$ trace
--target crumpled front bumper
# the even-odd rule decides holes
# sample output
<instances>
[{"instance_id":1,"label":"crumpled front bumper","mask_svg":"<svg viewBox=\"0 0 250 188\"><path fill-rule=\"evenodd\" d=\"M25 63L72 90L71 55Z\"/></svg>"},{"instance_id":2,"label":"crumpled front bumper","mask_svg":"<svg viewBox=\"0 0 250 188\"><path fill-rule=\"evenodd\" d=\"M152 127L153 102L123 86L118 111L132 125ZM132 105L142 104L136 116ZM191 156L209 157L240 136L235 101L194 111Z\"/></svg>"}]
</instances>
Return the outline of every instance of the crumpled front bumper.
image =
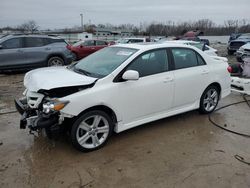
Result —
<instances>
[{"instance_id":1,"label":"crumpled front bumper","mask_svg":"<svg viewBox=\"0 0 250 188\"><path fill-rule=\"evenodd\" d=\"M247 51L239 51L239 49L236 53L236 58L239 62L243 62L243 59L247 57L250 57L250 50L249 52Z\"/></svg>"},{"instance_id":2,"label":"crumpled front bumper","mask_svg":"<svg viewBox=\"0 0 250 188\"><path fill-rule=\"evenodd\" d=\"M20 120L20 127L21 129L25 129L27 126L30 130L34 131L45 128L50 128L50 127L58 124L59 120L59 113L57 112L52 113L48 114L45 114L37 109L32 109L28 106L27 101L26 99L15 99L15 105L17 110L22 116Z\"/></svg>"},{"instance_id":3,"label":"crumpled front bumper","mask_svg":"<svg viewBox=\"0 0 250 188\"><path fill-rule=\"evenodd\" d=\"M236 92L243 94L245 94L250 95L250 78L233 77L231 77L231 78L231 91Z\"/></svg>"}]
</instances>

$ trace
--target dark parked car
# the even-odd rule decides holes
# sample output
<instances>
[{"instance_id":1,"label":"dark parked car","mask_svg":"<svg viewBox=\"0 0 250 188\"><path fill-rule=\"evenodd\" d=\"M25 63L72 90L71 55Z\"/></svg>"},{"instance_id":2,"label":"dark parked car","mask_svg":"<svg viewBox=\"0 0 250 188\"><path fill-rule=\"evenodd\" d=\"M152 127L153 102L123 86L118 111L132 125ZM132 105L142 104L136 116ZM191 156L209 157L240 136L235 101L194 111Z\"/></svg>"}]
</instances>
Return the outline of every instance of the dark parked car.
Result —
<instances>
[{"instance_id":1,"label":"dark parked car","mask_svg":"<svg viewBox=\"0 0 250 188\"><path fill-rule=\"evenodd\" d=\"M242 46L249 42L250 42L250 34L241 34L239 37L234 40L229 41L227 49L228 49L228 55L232 55Z\"/></svg>"},{"instance_id":2,"label":"dark parked car","mask_svg":"<svg viewBox=\"0 0 250 188\"><path fill-rule=\"evenodd\" d=\"M79 60L101 49L108 46L110 44L106 41L100 40L93 40L89 39L91 40L80 41L68 47L76 56L76 60Z\"/></svg>"},{"instance_id":3,"label":"dark parked car","mask_svg":"<svg viewBox=\"0 0 250 188\"><path fill-rule=\"evenodd\" d=\"M241 33L232 33L229 38L229 41L227 42L229 42L236 39L242 35Z\"/></svg>"},{"instance_id":4,"label":"dark parked car","mask_svg":"<svg viewBox=\"0 0 250 188\"><path fill-rule=\"evenodd\" d=\"M45 35L27 35L21 34L23 35L10 35L0 38L0 71L26 70L40 67L51 66L66 65L71 63L74 58L74 54L69 50L67 48L67 42L63 39L58 37Z\"/></svg>"}]
</instances>

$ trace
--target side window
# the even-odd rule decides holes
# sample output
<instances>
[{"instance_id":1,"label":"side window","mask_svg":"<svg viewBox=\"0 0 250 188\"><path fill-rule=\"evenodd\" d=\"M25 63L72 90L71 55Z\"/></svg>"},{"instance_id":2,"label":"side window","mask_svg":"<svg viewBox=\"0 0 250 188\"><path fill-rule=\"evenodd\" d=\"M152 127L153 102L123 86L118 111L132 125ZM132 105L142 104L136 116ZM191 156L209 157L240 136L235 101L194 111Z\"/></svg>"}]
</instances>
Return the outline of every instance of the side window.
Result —
<instances>
[{"instance_id":1,"label":"side window","mask_svg":"<svg viewBox=\"0 0 250 188\"><path fill-rule=\"evenodd\" d=\"M84 46L94 46L95 45L95 41L93 40L87 40L89 41L84 41Z\"/></svg>"},{"instance_id":2,"label":"side window","mask_svg":"<svg viewBox=\"0 0 250 188\"><path fill-rule=\"evenodd\" d=\"M10 39L2 43L3 48L5 49L9 49L22 48L22 38L14 38Z\"/></svg>"},{"instance_id":3,"label":"side window","mask_svg":"<svg viewBox=\"0 0 250 188\"><path fill-rule=\"evenodd\" d=\"M35 37L26 37L25 40L25 47L40 47L45 45L44 41L45 42L43 38Z\"/></svg>"},{"instance_id":4,"label":"side window","mask_svg":"<svg viewBox=\"0 0 250 188\"><path fill-rule=\"evenodd\" d=\"M202 57L198 54L197 53L197 58L199 66L200 65L206 65L206 64Z\"/></svg>"},{"instance_id":5,"label":"side window","mask_svg":"<svg viewBox=\"0 0 250 188\"><path fill-rule=\"evenodd\" d=\"M143 42L143 39L130 39L128 43L138 43Z\"/></svg>"},{"instance_id":6,"label":"side window","mask_svg":"<svg viewBox=\"0 0 250 188\"><path fill-rule=\"evenodd\" d=\"M96 45L98 46L99 45L106 45L106 42L104 41L96 41Z\"/></svg>"},{"instance_id":7,"label":"side window","mask_svg":"<svg viewBox=\"0 0 250 188\"><path fill-rule=\"evenodd\" d=\"M199 65L196 54L193 50L182 48L176 48L172 49L172 52L175 64L175 69L179 69L192 67L197 66Z\"/></svg>"},{"instance_id":8,"label":"side window","mask_svg":"<svg viewBox=\"0 0 250 188\"><path fill-rule=\"evenodd\" d=\"M168 60L167 53L165 49L161 49L163 50L159 50L151 51L147 53L145 53L136 58L127 68L127 70L134 70L139 72L139 76L142 77L159 73L163 72L168 71Z\"/></svg>"}]
</instances>

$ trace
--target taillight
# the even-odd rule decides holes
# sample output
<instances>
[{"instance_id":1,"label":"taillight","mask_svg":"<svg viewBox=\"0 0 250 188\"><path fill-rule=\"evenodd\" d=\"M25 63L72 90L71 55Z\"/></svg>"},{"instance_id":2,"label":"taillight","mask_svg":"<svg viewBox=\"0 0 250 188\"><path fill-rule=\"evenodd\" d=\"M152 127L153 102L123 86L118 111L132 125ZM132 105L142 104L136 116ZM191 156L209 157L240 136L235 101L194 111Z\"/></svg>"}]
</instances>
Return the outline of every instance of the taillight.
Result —
<instances>
[{"instance_id":1,"label":"taillight","mask_svg":"<svg viewBox=\"0 0 250 188\"><path fill-rule=\"evenodd\" d=\"M66 46L68 50L71 50L71 45L68 45Z\"/></svg>"},{"instance_id":2,"label":"taillight","mask_svg":"<svg viewBox=\"0 0 250 188\"><path fill-rule=\"evenodd\" d=\"M230 66L229 65L227 69L229 73L232 73L233 72L233 68Z\"/></svg>"}]
</instances>

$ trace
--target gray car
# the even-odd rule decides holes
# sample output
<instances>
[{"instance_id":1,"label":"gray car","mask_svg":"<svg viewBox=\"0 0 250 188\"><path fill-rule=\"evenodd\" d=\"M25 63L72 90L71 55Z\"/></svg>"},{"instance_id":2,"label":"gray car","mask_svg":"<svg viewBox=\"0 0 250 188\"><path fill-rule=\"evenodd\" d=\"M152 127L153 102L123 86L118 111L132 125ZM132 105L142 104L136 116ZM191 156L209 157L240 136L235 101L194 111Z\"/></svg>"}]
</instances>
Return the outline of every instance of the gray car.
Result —
<instances>
[{"instance_id":1,"label":"gray car","mask_svg":"<svg viewBox=\"0 0 250 188\"><path fill-rule=\"evenodd\" d=\"M51 66L66 65L71 63L74 59L74 55L67 47L67 43L64 39L57 37L53 36L41 35L8 35L0 39L0 71L26 70L32 69L40 67Z\"/></svg>"}]
</instances>

